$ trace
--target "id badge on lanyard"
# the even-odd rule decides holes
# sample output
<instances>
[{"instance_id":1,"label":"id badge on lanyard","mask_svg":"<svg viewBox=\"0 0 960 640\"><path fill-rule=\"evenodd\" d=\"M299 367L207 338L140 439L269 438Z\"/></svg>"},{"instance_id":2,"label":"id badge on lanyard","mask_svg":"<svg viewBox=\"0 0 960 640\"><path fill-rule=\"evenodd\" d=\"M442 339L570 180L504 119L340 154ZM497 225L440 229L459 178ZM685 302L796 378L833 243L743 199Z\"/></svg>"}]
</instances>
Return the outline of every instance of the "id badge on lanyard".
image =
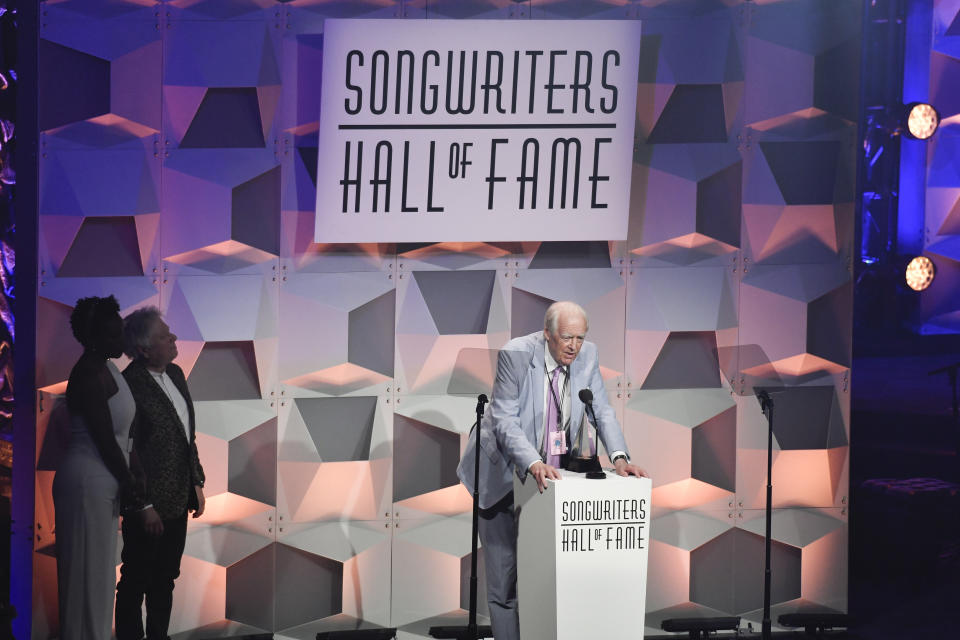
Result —
<instances>
[{"instance_id":1,"label":"id badge on lanyard","mask_svg":"<svg viewBox=\"0 0 960 640\"><path fill-rule=\"evenodd\" d=\"M557 456L567 454L567 433L564 431L551 431L550 436L549 451L550 455Z\"/></svg>"},{"instance_id":2,"label":"id badge on lanyard","mask_svg":"<svg viewBox=\"0 0 960 640\"><path fill-rule=\"evenodd\" d=\"M548 447L550 455L557 456L566 454L568 450L567 441L567 435L566 431L562 430L558 423L557 430L549 431L549 443ZM550 394L550 398L555 404L557 411L558 422L562 421L562 403L557 396L552 384L548 384ZM564 371L564 385L566 382L566 371Z\"/></svg>"}]
</instances>

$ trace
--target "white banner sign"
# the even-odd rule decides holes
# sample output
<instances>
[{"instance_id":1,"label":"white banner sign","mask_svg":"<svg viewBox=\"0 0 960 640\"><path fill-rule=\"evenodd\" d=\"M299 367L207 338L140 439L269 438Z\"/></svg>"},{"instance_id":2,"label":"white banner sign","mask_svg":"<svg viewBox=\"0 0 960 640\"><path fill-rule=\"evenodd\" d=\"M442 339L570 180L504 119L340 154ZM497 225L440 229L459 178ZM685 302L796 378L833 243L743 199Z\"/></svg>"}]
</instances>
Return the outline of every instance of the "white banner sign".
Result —
<instances>
[{"instance_id":1,"label":"white banner sign","mask_svg":"<svg viewBox=\"0 0 960 640\"><path fill-rule=\"evenodd\" d=\"M377 242L624 240L627 234L640 33L638 21L592 21L326 20L324 32L315 240L322 243Z\"/></svg>"}]
</instances>

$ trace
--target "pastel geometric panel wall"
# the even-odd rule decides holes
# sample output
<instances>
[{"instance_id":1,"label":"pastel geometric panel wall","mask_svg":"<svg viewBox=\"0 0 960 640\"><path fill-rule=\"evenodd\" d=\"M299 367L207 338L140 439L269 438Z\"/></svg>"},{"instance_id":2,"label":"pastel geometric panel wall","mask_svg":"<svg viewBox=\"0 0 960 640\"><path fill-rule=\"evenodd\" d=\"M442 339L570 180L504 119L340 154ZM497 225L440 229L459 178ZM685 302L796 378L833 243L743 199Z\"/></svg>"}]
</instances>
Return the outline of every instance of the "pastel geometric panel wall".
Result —
<instances>
[{"instance_id":1,"label":"pastel geometric panel wall","mask_svg":"<svg viewBox=\"0 0 960 640\"><path fill-rule=\"evenodd\" d=\"M686 267L640 269L627 281L626 358L627 382L624 427L630 448L639 456L650 452L648 469L653 479L656 509L675 510L726 504L735 489L736 407L723 359L723 351L735 345L738 322L737 277L725 267L690 266Z\"/></svg>"},{"instance_id":2,"label":"pastel geometric panel wall","mask_svg":"<svg viewBox=\"0 0 960 640\"><path fill-rule=\"evenodd\" d=\"M473 421L477 395L493 389L498 348L514 337L540 331L550 302L573 298L587 309L607 389L633 456L655 479L646 633L657 634L660 619L689 615L738 615L757 623L767 424L753 395L758 387L776 393L774 436L774 611L846 611L846 498L848 490L851 256L860 16L857 1L780 0L707 3L538 0L295 2L207 0L166 3L47 1L41 51L40 279L37 386L43 406L38 422L34 638L54 637L57 631L51 484L60 448L65 382L80 350L66 328L71 307L80 296L116 293L123 311L157 304L178 339L179 358L194 396L200 453L207 475L207 513L190 525L170 630L176 638L262 634L301 640L325 631L397 626L403 639L426 637L429 626L465 622L470 561L470 497L454 473ZM313 242L318 128L325 18L466 19L640 19L643 24L628 238L599 241L321 245ZM960 266L953 241L960 184L942 161L928 177L929 254L941 272L923 303L926 315L946 327L953 321ZM930 88L946 106L955 103L956 6L936 1L937 34ZM930 148L934 158L951 157L955 137L948 123Z\"/></svg>"},{"instance_id":3,"label":"pastel geometric panel wall","mask_svg":"<svg viewBox=\"0 0 960 640\"><path fill-rule=\"evenodd\" d=\"M960 269L960 192L960 175L954 166L954 160L960 151L960 135L955 119L960 110L960 96L956 89L956 82L960 75L960 35L956 27L960 7L951 2L940 0L933 3L932 19L934 36L930 53L929 88L929 102L936 106L943 123L928 144L924 240L924 254L933 261L938 273L931 287L921 293L920 321L925 332L936 333L943 332L954 333L960 330L960 306L957 302L958 282L957 273Z\"/></svg>"},{"instance_id":4,"label":"pastel geometric panel wall","mask_svg":"<svg viewBox=\"0 0 960 640\"><path fill-rule=\"evenodd\" d=\"M280 289L281 327L279 376L283 384L303 390L331 395L341 395L375 387L379 388L394 376L394 345L396 298L393 282L384 273L369 273L313 274L292 274L284 277Z\"/></svg>"},{"instance_id":5,"label":"pastel geometric panel wall","mask_svg":"<svg viewBox=\"0 0 960 640\"><path fill-rule=\"evenodd\" d=\"M400 274L397 290L397 384L403 394L440 395L449 393L456 376L456 364L470 365L459 357L464 349L492 350L509 340L509 280L502 271L490 269L464 269L460 270L421 270ZM492 371L483 376L492 388ZM471 389L463 389L460 393L469 393Z\"/></svg>"},{"instance_id":6,"label":"pastel geometric panel wall","mask_svg":"<svg viewBox=\"0 0 960 640\"><path fill-rule=\"evenodd\" d=\"M356 396L340 397L299 397L280 400L280 429L278 437L278 510L285 520L296 523L336 520L378 520L388 517L392 476L389 405L383 396ZM330 486L340 487L338 491L330 492Z\"/></svg>"},{"instance_id":7,"label":"pastel geometric panel wall","mask_svg":"<svg viewBox=\"0 0 960 640\"><path fill-rule=\"evenodd\" d=\"M638 265L663 266L719 263L740 246L740 212L743 168L736 142L741 124L744 94L743 31L734 13L718 8L676 8L650 10L641 16L648 34L641 53L637 123L638 145L635 150L631 224L628 246ZM683 45L691 37L701 44L692 51Z\"/></svg>"},{"instance_id":8,"label":"pastel geometric panel wall","mask_svg":"<svg viewBox=\"0 0 960 640\"><path fill-rule=\"evenodd\" d=\"M257 265L277 266L270 260L280 252L281 169L272 139L277 122L281 82L275 27L255 12L239 22L219 19L196 21L187 18L200 6L190 6L190 10L171 19L164 50L165 59L163 92L165 137L164 141L166 202L163 253L168 260L188 271L222 273L258 270ZM214 18L228 5L224 3L202 3L223 7L207 15Z\"/></svg>"}]
</instances>

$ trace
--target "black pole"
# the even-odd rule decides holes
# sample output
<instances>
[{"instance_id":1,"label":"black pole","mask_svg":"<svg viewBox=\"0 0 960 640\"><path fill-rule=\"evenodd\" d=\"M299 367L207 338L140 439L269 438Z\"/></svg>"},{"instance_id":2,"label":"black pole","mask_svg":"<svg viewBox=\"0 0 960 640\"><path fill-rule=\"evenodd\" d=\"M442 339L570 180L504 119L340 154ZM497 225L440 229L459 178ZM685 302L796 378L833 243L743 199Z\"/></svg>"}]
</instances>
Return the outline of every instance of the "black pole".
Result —
<instances>
[{"instance_id":1,"label":"black pole","mask_svg":"<svg viewBox=\"0 0 960 640\"><path fill-rule=\"evenodd\" d=\"M435 626L429 628L428 633L432 638L447 638L461 640L475 640L493 637L490 625L477 626L478 571L479 504L480 437L481 425L484 412L484 406L488 401L486 394L479 394L476 409L475 441L475 460L472 523L470 593L468 621L467 626Z\"/></svg>"},{"instance_id":2,"label":"black pole","mask_svg":"<svg viewBox=\"0 0 960 640\"><path fill-rule=\"evenodd\" d=\"M478 538L479 502L480 437L481 423L484 411L484 406L488 399L485 394L479 394L476 409L475 448L475 461L472 522L472 545L468 631L468 639L473 640L478 639L476 617L477 612L478 572Z\"/></svg>"},{"instance_id":3,"label":"black pole","mask_svg":"<svg viewBox=\"0 0 960 640\"><path fill-rule=\"evenodd\" d=\"M767 391L758 391L757 395L763 412L767 418L768 428L767 461L766 506L765 539L764 599L762 626L762 640L770 640L771 636L771 568L770 564L771 559L772 491L772 452L773 430L773 403Z\"/></svg>"}]
</instances>

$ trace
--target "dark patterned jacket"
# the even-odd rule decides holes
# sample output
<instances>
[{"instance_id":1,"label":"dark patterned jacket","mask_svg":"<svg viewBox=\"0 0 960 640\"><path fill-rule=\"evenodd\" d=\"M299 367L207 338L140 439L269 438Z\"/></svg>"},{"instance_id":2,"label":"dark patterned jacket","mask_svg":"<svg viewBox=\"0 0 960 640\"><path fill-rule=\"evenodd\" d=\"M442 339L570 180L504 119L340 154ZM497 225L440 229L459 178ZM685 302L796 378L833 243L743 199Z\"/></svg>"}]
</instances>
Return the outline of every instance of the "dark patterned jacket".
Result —
<instances>
[{"instance_id":1,"label":"dark patterned jacket","mask_svg":"<svg viewBox=\"0 0 960 640\"><path fill-rule=\"evenodd\" d=\"M182 369L174 364L168 365L166 372L185 399L189 414L189 441L173 404L157 383L142 361L134 361L123 372L137 405L137 417L133 428L134 450L145 479L146 502L152 504L162 519L179 518L186 510L198 507L194 485L203 485L205 477L198 455L195 439L195 418L193 405Z\"/></svg>"}]
</instances>

